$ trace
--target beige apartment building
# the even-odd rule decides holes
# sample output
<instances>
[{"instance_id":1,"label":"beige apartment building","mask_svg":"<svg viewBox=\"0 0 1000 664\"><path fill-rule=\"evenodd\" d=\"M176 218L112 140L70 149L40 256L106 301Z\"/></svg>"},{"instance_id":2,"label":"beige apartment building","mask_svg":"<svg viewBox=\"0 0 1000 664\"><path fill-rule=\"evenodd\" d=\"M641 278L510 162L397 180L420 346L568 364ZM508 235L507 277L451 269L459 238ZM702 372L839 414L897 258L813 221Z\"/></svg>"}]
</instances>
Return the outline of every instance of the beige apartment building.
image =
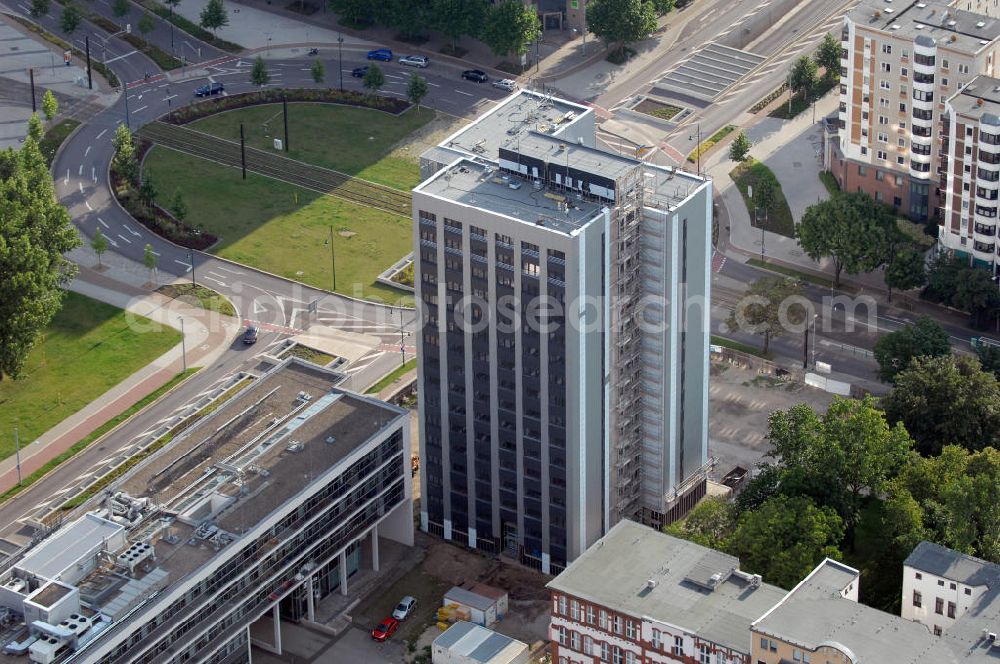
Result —
<instances>
[{"instance_id":1,"label":"beige apartment building","mask_svg":"<svg viewBox=\"0 0 1000 664\"><path fill-rule=\"evenodd\" d=\"M944 153L941 159L941 185L946 194L942 201L942 222L939 239L942 246L980 266L991 268L995 275L1000 268L996 242L997 228L998 194L1000 187L1000 79L979 75L946 101L946 112L942 128Z\"/></svg>"},{"instance_id":2,"label":"beige apartment building","mask_svg":"<svg viewBox=\"0 0 1000 664\"><path fill-rule=\"evenodd\" d=\"M842 33L842 75L839 117L842 129L830 149L829 167L844 191L864 191L914 220L943 219L942 201L947 184L940 172L941 157L949 150L941 129L946 100L979 74L993 75L1000 52L1000 20L934 0L866 0L846 15ZM961 0L954 5L965 6L992 4L994 0Z\"/></svg>"}]
</instances>

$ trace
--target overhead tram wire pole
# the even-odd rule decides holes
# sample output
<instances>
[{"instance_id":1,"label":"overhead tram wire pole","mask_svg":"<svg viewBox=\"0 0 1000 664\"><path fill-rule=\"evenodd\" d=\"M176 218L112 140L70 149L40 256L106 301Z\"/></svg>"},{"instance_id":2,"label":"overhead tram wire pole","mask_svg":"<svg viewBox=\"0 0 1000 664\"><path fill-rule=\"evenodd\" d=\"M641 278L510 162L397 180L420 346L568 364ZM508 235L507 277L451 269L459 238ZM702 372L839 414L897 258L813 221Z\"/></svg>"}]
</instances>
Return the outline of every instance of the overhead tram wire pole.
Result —
<instances>
[{"instance_id":1,"label":"overhead tram wire pole","mask_svg":"<svg viewBox=\"0 0 1000 664\"><path fill-rule=\"evenodd\" d=\"M243 180L246 180L246 170L245 147L245 143L244 124L240 122L240 143L241 155L242 177Z\"/></svg>"},{"instance_id":2,"label":"overhead tram wire pole","mask_svg":"<svg viewBox=\"0 0 1000 664\"><path fill-rule=\"evenodd\" d=\"M15 425L14 432L16 455L16 465L18 480L18 486L22 485L21 467L20 460L20 455L19 434L18 429Z\"/></svg>"},{"instance_id":3,"label":"overhead tram wire pole","mask_svg":"<svg viewBox=\"0 0 1000 664\"><path fill-rule=\"evenodd\" d=\"M85 38L86 66L88 85L88 89L93 89L92 83L91 64L90 56L89 39L89 34Z\"/></svg>"},{"instance_id":4,"label":"overhead tram wire pole","mask_svg":"<svg viewBox=\"0 0 1000 664\"><path fill-rule=\"evenodd\" d=\"M332 287L332 291L336 291L336 281L335 258L335 254L333 240L333 226L331 223L330 230L330 235L329 239L324 241L324 244L330 246L331 256Z\"/></svg>"},{"instance_id":5,"label":"overhead tram wire pole","mask_svg":"<svg viewBox=\"0 0 1000 664\"><path fill-rule=\"evenodd\" d=\"M184 318L180 315L179 318L181 324L182 340L182 360L183 372L187 372L186 355L185 330L184 322Z\"/></svg>"},{"instance_id":6,"label":"overhead tram wire pole","mask_svg":"<svg viewBox=\"0 0 1000 664\"><path fill-rule=\"evenodd\" d=\"M288 123L287 100L284 94L282 99L283 109L284 131L284 150L286 153L289 151L288 142Z\"/></svg>"},{"instance_id":7,"label":"overhead tram wire pole","mask_svg":"<svg viewBox=\"0 0 1000 664\"><path fill-rule=\"evenodd\" d=\"M337 37L338 47L338 61L339 83L339 88L342 93L344 89L343 84L342 50L342 45L344 40L341 34L339 32Z\"/></svg>"},{"instance_id":8,"label":"overhead tram wire pole","mask_svg":"<svg viewBox=\"0 0 1000 664\"><path fill-rule=\"evenodd\" d=\"M31 93L32 109L32 113L36 113L36 100L34 80L34 69L29 67L28 71L29 71Z\"/></svg>"}]
</instances>

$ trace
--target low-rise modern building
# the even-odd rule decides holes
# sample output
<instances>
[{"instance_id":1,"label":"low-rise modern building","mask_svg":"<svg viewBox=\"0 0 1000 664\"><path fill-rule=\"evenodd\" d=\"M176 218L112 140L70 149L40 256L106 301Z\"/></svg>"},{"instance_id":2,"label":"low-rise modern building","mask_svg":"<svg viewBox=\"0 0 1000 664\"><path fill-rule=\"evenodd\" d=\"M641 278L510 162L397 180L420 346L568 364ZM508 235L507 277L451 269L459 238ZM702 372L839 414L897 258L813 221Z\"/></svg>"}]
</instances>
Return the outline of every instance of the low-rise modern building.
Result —
<instances>
[{"instance_id":1,"label":"low-rise modern building","mask_svg":"<svg viewBox=\"0 0 1000 664\"><path fill-rule=\"evenodd\" d=\"M943 153L941 159L941 183L945 192L942 202L942 215L939 239L942 247L996 273L1000 272L1000 249L997 242L998 193L1000 189L1000 79L982 75L974 78L946 101L942 130Z\"/></svg>"},{"instance_id":2,"label":"low-rise modern building","mask_svg":"<svg viewBox=\"0 0 1000 664\"><path fill-rule=\"evenodd\" d=\"M663 664L679 661L713 664L750 664L749 630L752 623L783 598L786 591L763 582L761 577L740 571L739 559L629 521L621 521L550 583L552 610L549 638L552 642L552 662L560 664L591 664L598 661L619 664Z\"/></svg>"},{"instance_id":3,"label":"low-rise modern building","mask_svg":"<svg viewBox=\"0 0 1000 664\"><path fill-rule=\"evenodd\" d=\"M433 664L527 664L529 660L529 649L527 644L476 624L460 620L450 627L433 641L431 653Z\"/></svg>"},{"instance_id":4,"label":"low-rise modern building","mask_svg":"<svg viewBox=\"0 0 1000 664\"><path fill-rule=\"evenodd\" d=\"M560 571L620 519L630 518L661 526L681 516L705 493L707 461L711 182L696 175L647 163L597 147L593 108L523 89L421 156L422 183L413 190L415 289L421 312L418 347L422 505L421 529L489 552L506 552L546 573Z\"/></svg>"},{"instance_id":5,"label":"low-rise modern building","mask_svg":"<svg viewBox=\"0 0 1000 664\"><path fill-rule=\"evenodd\" d=\"M114 664L214 664L248 662L250 641L281 654L281 617L313 619L316 602L329 593L349 593L348 578L361 566L379 568L379 536L411 545L413 532L408 416L402 409L338 388L344 376L292 357L257 379L140 463L109 490L101 508L62 528L19 560L0 580L0 610L19 627L10 630L0 662L25 662L22 653L41 664L56 661ZM263 617L274 639L252 639L250 626Z\"/></svg>"}]
</instances>

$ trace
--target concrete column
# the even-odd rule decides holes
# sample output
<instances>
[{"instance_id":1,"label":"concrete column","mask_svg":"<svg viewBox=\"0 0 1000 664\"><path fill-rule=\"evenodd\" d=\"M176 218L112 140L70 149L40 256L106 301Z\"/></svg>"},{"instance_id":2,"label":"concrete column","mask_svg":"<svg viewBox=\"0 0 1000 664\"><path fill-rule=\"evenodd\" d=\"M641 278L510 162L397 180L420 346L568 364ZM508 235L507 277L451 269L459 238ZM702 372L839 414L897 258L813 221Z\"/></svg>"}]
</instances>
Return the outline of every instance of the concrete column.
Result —
<instances>
[{"instance_id":1,"label":"concrete column","mask_svg":"<svg viewBox=\"0 0 1000 664\"><path fill-rule=\"evenodd\" d=\"M246 639L247 641L246 646L247 650L248 664L252 664L252 652L250 630L250 625L248 622L246 629Z\"/></svg>"},{"instance_id":2,"label":"concrete column","mask_svg":"<svg viewBox=\"0 0 1000 664\"><path fill-rule=\"evenodd\" d=\"M379 560L378 537L378 523L371 529L372 549L372 569L375 571L379 571Z\"/></svg>"},{"instance_id":3,"label":"concrete column","mask_svg":"<svg viewBox=\"0 0 1000 664\"><path fill-rule=\"evenodd\" d=\"M275 654L280 656L282 652L280 618L280 606L278 602L273 606L272 613L272 618L274 626L274 638Z\"/></svg>"},{"instance_id":4,"label":"concrete column","mask_svg":"<svg viewBox=\"0 0 1000 664\"><path fill-rule=\"evenodd\" d=\"M346 567L347 563L346 554L346 550L340 553L338 566L340 575L340 593L345 596L348 594L347 585L347 572Z\"/></svg>"},{"instance_id":5,"label":"concrete column","mask_svg":"<svg viewBox=\"0 0 1000 664\"><path fill-rule=\"evenodd\" d=\"M305 584L307 592L307 619L313 623L315 620L315 611L314 588L314 576L311 575L307 577Z\"/></svg>"}]
</instances>

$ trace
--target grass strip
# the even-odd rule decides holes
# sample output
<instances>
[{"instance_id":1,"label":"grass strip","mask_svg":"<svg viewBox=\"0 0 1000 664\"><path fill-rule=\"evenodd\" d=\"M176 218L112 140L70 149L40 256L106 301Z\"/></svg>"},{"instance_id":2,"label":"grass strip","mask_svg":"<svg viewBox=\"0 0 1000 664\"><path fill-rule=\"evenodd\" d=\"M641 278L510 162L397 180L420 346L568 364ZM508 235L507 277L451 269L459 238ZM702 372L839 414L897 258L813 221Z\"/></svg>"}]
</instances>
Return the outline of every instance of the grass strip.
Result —
<instances>
[{"instance_id":1,"label":"grass strip","mask_svg":"<svg viewBox=\"0 0 1000 664\"><path fill-rule=\"evenodd\" d=\"M63 462L71 458L108 432L140 411L177 385L198 371L201 368L190 368L185 371L177 374L165 384L142 399L125 411L104 423L66 451L49 461L36 471L23 480L22 485L13 487L4 493L0 495L0 504L2 504L40 479Z\"/></svg>"},{"instance_id":2,"label":"grass strip","mask_svg":"<svg viewBox=\"0 0 1000 664\"><path fill-rule=\"evenodd\" d=\"M810 107L816 101L821 98L826 94L835 86L839 84L838 78L824 78L819 80L812 95L808 96L800 95L793 95L791 104L783 103L774 108L768 116L781 119L792 119Z\"/></svg>"},{"instance_id":3,"label":"grass strip","mask_svg":"<svg viewBox=\"0 0 1000 664\"><path fill-rule=\"evenodd\" d=\"M695 164L699 156L702 156L727 136L738 128L734 125L726 125L710 137L704 141L694 150L687 156L687 161Z\"/></svg>"},{"instance_id":4,"label":"grass strip","mask_svg":"<svg viewBox=\"0 0 1000 664\"><path fill-rule=\"evenodd\" d=\"M334 360L334 356L299 344L295 344L289 352L290 355L321 366L325 366Z\"/></svg>"},{"instance_id":5,"label":"grass strip","mask_svg":"<svg viewBox=\"0 0 1000 664\"><path fill-rule=\"evenodd\" d=\"M39 36L62 49L71 51L73 55L79 58L85 58L85 54L77 48L59 37L47 31L43 28L35 23L23 17L15 15L9 15L16 21L29 30L39 35ZM102 63L91 60L91 66L92 70L100 74L107 82L112 87L119 87L120 81L110 68Z\"/></svg>"},{"instance_id":6,"label":"grass strip","mask_svg":"<svg viewBox=\"0 0 1000 664\"><path fill-rule=\"evenodd\" d=\"M190 20L172 11L166 6L155 0L138 0L137 4L161 17L192 36L210 45L228 52L239 53L244 49L241 45L221 39Z\"/></svg>"},{"instance_id":7,"label":"grass strip","mask_svg":"<svg viewBox=\"0 0 1000 664\"><path fill-rule=\"evenodd\" d=\"M827 288L832 288L832 279L804 272L779 264L769 261L762 261L757 258L751 258L747 260L747 264L791 277L819 286ZM857 290L842 283L839 289L840 291L854 292Z\"/></svg>"},{"instance_id":8,"label":"grass strip","mask_svg":"<svg viewBox=\"0 0 1000 664\"><path fill-rule=\"evenodd\" d=\"M416 367L416 358L408 361L385 376L378 382L367 390L365 394L377 394L397 380L402 376Z\"/></svg>"},{"instance_id":9,"label":"grass strip","mask_svg":"<svg viewBox=\"0 0 1000 664\"><path fill-rule=\"evenodd\" d=\"M218 408L247 385L253 378L245 378L200 410L180 422L172 429L155 440L141 452L130 457L119 466L99 479L77 495L61 505L60 509L67 511L78 507L147 458L162 448L182 432Z\"/></svg>"},{"instance_id":10,"label":"grass strip","mask_svg":"<svg viewBox=\"0 0 1000 664\"><path fill-rule=\"evenodd\" d=\"M738 352L742 352L751 355L765 359L770 359L770 356L762 353L760 349L750 345L723 337L712 335L710 338L710 344L721 346Z\"/></svg>"},{"instance_id":11,"label":"grass strip","mask_svg":"<svg viewBox=\"0 0 1000 664\"><path fill-rule=\"evenodd\" d=\"M765 230L791 238L796 238L795 222L779 181L770 169L764 164L751 158L739 164L730 172L730 176L741 193L748 212L751 218L760 217ZM762 213L756 214L755 203L749 196L750 189L765 181L770 183L773 193L773 201L766 215ZM755 219L753 226L760 227Z\"/></svg>"},{"instance_id":12,"label":"grass strip","mask_svg":"<svg viewBox=\"0 0 1000 664\"><path fill-rule=\"evenodd\" d=\"M80 121L73 119L64 119L46 131L42 138L39 147L46 160L46 162L50 167L58 150L62 143L75 128L80 125Z\"/></svg>"},{"instance_id":13,"label":"grass strip","mask_svg":"<svg viewBox=\"0 0 1000 664\"><path fill-rule=\"evenodd\" d=\"M833 174L829 171L822 171L818 173L819 178L827 190L830 196L832 197L840 193L840 188Z\"/></svg>"},{"instance_id":14,"label":"grass strip","mask_svg":"<svg viewBox=\"0 0 1000 664\"><path fill-rule=\"evenodd\" d=\"M237 313L233 304L225 297L219 293L205 286L187 283L163 285L156 291L173 299L180 299L203 309L213 311L223 315L236 317Z\"/></svg>"}]
</instances>

